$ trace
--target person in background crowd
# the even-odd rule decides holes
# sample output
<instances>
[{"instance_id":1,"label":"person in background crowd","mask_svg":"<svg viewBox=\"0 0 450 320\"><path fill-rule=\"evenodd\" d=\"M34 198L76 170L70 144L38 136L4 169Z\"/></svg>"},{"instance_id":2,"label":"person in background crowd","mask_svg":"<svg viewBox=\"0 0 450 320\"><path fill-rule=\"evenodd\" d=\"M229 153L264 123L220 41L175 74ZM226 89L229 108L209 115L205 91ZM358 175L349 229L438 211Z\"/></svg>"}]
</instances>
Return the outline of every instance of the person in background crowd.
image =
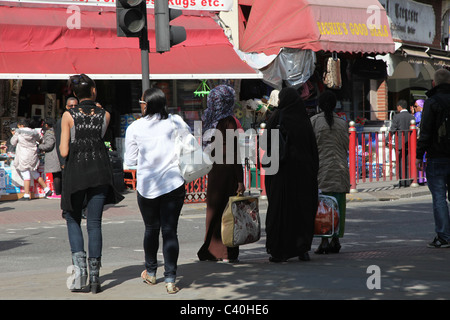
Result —
<instances>
[{"instance_id":1,"label":"person in background crowd","mask_svg":"<svg viewBox=\"0 0 450 320\"><path fill-rule=\"evenodd\" d=\"M52 192L45 182L45 181L37 171L40 163L38 155L38 148L37 144L41 142L41 136L36 130L29 128L29 122L25 119L20 119L17 124L17 128L10 142L14 146L16 146L15 158L14 163L15 167L20 173L24 181L24 196L20 200L31 200L31 192L30 194L31 181L37 180L43 189L46 197L50 196Z\"/></svg>"},{"instance_id":2,"label":"person in background crowd","mask_svg":"<svg viewBox=\"0 0 450 320\"><path fill-rule=\"evenodd\" d=\"M15 153L16 147L11 144L11 138L12 138L17 127L17 122L12 122L14 123L10 123L9 128L10 126L10 135L8 139L7 140L5 145L1 145L0 148L4 150L4 152L13 153Z\"/></svg>"},{"instance_id":3,"label":"person in background crowd","mask_svg":"<svg viewBox=\"0 0 450 320\"><path fill-rule=\"evenodd\" d=\"M275 152L279 153L280 164L278 172L273 175L266 175L265 183L268 200L268 206L266 220L266 232L267 236L266 245L267 253L272 256L268 259L273 262L280 262L296 256L303 261L311 260L308 252L311 248L314 232L314 224L318 206L318 176L319 160L316 140L310 119L307 115L305 106L298 92L293 88L284 88L280 91L278 109L274 112L267 124L265 132L268 137L272 136L271 130L279 129L280 139L279 150L272 149L273 142L268 140L266 152L270 155Z\"/></svg>"},{"instance_id":4,"label":"person in background crowd","mask_svg":"<svg viewBox=\"0 0 450 320\"><path fill-rule=\"evenodd\" d=\"M140 103L142 113L142 117L130 125L126 130L125 143L125 164L129 166L137 166L137 199L140 211L145 225L144 243L145 261L145 270L141 273L141 277L145 283L152 285L156 284L156 275L158 264L157 258L160 230L162 231L164 264L164 273L166 289L169 294L176 294L180 289L175 285L179 250L179 244L177 234L178 221L185 197L185 182L180 171L175 151L175 131L183 137L190 133L190 127L177 115L168 115L166 108L166 97L163 91L157 88L150 88L143 93Z\"/></svg>"},{"instance_id":5,"label":"person in background crowd","mask_svg":"<svg viewBox=\"0 0 450 320\"><path fill-rule=\"evenodd\" d=\"M221 234L221 226L222 216L230 196L243 193L245 189L243 182L243 169L240 159L237 137L234 139L232 148L226 144L226 130L237 130L240 126L237 119L233 117L235 101L235 92L232 87L225 85L219 85L211 90L208 96L206 109L203 116L203 145L206 150L214 145L215 137L216 134L222 134L223 140L223 160L222 164L214 163L212 168L208 175L206 222L205 240L197 254L200 261L211 261L238 262L239 247L227 247L223 244ZM226 156L227 150L233 150L233 163L226 163ZM214 150L212 156L215 156Z\"/></svg>"},{"instance_id":6,"label":"person in background crowd","mask_svg":"<svg viewBox=\"0 0 450 320\"><path fill-rule=\"evenodd\" d=\"M436 70L434 77L433 88L426 93L428 97L424 105L421 123L421 133L417 144L416 165L418 168L422 168L424 155L426 151L427 163L426 172L428 187L432 195L433 209L436 236L432 242L427 245L431 248L446 248L450 247L450 226L449 207L447 201L449 197L450 187L450 134L445 127L445 119L450 116L450 71L444 69Z\"/></svg>"},{"instance_id":7,"label":"person in background crowd","mask_svg":"<svg viewBox=\"0 0 450 320\"><path fill-rule=\"evenodd\" d=\"M399 100L397 104L397 109L398 113L394 115L392 121L392 125L390 131L398 132L398 143L399 155L398 159L399 181L399 187L408 187L411 183L408 171L409 167L408 162L408 143L409 129L411 124L411 120L414 120L414 116L408 112L407 108L408 108L407 102L404 100Z\"/></svg>"},{"instance_id":8,"label":"person in background crowd","mask_svg":"<svg viewBox=\"0 0 450 320\"><path fill-rule=\"evenodd\" d=\"M55 140L55 136L53 127L54 123L54 120L50 118L46 118L42 129L44 133L43 140L41 144L39 144L39 149L45 153L44 172L47 173L51 173L53 177L53 182L55 193L55 195L47 196L48 199L60 199L61 189L61 168L59 160L56 149L58 149Z\"/></svg>"},{"instance_id":9,"label":"person in background crowd","mask_svg":"<svg viewBox=\"0 0 450 320\"><path fill-rule=\"evenodd\" d=\"M102 248L102 220L103 208L105 204L116 203L120 202L124 197L114 189L112 170L108 153L102 138L109 123L109 114L103 109L96 106L95 101L97 93L95 82L84 74L70 76L69 83L80 102L77 108L70 109L62 115L60 151L62 157L66 158L63 174L61 205L62 210L67 212L66 219L73 264L81 270L73 285L74 290L82 289L86 286L87 276L86 254L81 226L81 217L84 200L87 199L88 212L87 216L89 279L90 292L95 293L101 291L99 272L101 264Z\"/></svg>"},{"instance_id":10,"label":"person in background crowd","mask_svg":"<svg viewBox=\"0 0 450 320\"><path fill-rule=\"evenodd\" d=\"M411 107L411 112L414 116L416 122L417 138L421 137L420 136L420 125L422 116L423 108L425 100L421 99L417 100L416 99L414 106ZM419 170L419 168L415 168L417 169L417 182L422 185L426 182L426 179L424 170ZM426 154L424 154L423 161L426 162Z\"/></svg>"},{"instance_id":11,"label":"person in background crowd","mask_svg":"<svg viewBox=\"0 0 450 320\"><path fill-rule=\"evenodd\" d=\"M347 156L349 145L348 125L346 121L340 117L334 112L336 105L336 96L330 91L326 91L319 96L319 106L322 112L312 117L311 121L315 134L318 148L319 158L318 187L324 194L335 197L339 205L339 232L338 236L332 237L331 243L328 243L328 238L323 237L321 243L315 252L316 254L329 253L338 253L341 247L339 240L344 234L346 206L346 195L350 190L350 178L347 160Z\"/></svg>"},{"instance_id":12,"label":"person in background crowd","mask_svg":"<svg viewBox=\"0 0 450 320\"><path fill-rule=\"evenodd\" d=\"M417 99L419 100L416 100L414 105L411 109L411 112L414 116L416 122L416 126L419 127L421 121L423 108L425 101L426 100L421 99Z\"/></svg>"}]
</instances>

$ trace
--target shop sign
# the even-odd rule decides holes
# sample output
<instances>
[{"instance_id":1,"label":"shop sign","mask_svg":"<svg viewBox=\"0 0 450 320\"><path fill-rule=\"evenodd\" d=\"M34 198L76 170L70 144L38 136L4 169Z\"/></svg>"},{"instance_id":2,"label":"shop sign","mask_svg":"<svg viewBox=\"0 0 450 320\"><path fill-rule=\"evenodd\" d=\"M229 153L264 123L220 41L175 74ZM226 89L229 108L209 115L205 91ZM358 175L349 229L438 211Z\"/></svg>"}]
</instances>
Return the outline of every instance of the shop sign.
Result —
<instances>
[{"instance_id":1,"label":"shop sign","mask_svg":"<svg viewBox=\"0 0 450 320\"><path fill-rule=\"evenodd\" d=\"M393 38L405 41L430 45L433 43L436 35L436 15L432 5L429 5L410 0L379 0L385 9L390 21L390 27Z\"/></svg>"},{"instance_id":2,"label":"shop sign","mask_svg":"<svg viewBox=\"0 0 450 320\"><path fill-rule=\"evenodd\" d=\"M177 9L186 10L220 11L231 11L233 4L233 0L169 0L169 7ZM32 3L49 4L76 5L106 6L115 6L115 0L4 0L9 2ZM154 0L147 0L147 8L154 8Z\"/></svg>"}]
</instances>

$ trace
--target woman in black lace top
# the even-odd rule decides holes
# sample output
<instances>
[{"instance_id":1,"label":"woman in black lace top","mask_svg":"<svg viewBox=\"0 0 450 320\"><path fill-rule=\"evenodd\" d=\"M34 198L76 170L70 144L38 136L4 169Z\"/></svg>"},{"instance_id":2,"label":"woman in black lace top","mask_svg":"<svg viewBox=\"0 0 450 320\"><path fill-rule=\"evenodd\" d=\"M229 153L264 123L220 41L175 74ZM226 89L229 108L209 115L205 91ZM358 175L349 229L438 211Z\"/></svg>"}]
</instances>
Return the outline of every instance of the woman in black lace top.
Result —
<instances>
[{"instance_id":1,"label":"woman in black lace top","mask_svg":"<svg viewBox=\"0 0 450 320\"><path fill-rule=\"evenodd\" d=\"M64 113L61 123L61 135L60 152L62 156L66 158L63 180L61 203L61 210L69 212L66 216L69 238L72 254L73 265L80 270L79 277L75 277L70 289L77 290L86 286L87 277L86 253L84 249L84 243L82 231L80 226L83 201L87 198L87 219L89 266L89 280L91 292L95 293L100 290L99 272L102 249L102 234L101 227L103 208L104 204L117 203L124 198L114 188L112 170L108 153L103 141L103 136L110 121L110 114L96 104L96 89L95 82L86 75L82 74L70 77L70 83L73 91L80 102L78 106Z\"/></svg>"}]
</instances>

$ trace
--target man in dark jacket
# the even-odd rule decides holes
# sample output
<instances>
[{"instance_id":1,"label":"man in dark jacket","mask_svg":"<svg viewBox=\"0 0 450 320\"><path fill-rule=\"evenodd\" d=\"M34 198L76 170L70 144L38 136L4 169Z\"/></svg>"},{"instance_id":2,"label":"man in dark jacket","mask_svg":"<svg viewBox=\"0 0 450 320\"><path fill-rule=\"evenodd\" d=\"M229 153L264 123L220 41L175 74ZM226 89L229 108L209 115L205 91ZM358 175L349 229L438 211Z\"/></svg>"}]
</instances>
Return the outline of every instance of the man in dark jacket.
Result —
<instances>
[{"instance_id":1,"label":"man in dark jacket","mask_svg":"<svg viewBox=\"0 0 450 320\"><path fill-rule=\"evenodd\" d=\"M399 155L398 159L399 181L399 187L406 187L411 184L411 180L409 179L408 168L408 138L411 120L414 120L414 116L408 112L408 103L404 100L398 100L397 107L398 113L393 117L392 122L391 131L398 131L398 143ZM404 157L402 156L404 151Z\"/></svg>"},{"instance_id":2,"label":"man in dark jacket","mask_svg":"<svg viewBox=\"0 0 450 320\"><path fill-rule=\"evenodd\" d=\"M448 136L444 138L440 136L440 132L439 128L442 124L446 110L450 107L450 71L441 69L435 72L433 87L427 94L428 98L425 102L422 115L420 137L417 144L416 163L417 167L421 168L423 164L423 156L426 151L427 163L426 170L428 186L432 196L436 236L432 242L427 246L434 248L443 248L450 247L450 224L449 211L447 200L450 184L450 148L448 144Z\"/></svg>"}]
</instances>

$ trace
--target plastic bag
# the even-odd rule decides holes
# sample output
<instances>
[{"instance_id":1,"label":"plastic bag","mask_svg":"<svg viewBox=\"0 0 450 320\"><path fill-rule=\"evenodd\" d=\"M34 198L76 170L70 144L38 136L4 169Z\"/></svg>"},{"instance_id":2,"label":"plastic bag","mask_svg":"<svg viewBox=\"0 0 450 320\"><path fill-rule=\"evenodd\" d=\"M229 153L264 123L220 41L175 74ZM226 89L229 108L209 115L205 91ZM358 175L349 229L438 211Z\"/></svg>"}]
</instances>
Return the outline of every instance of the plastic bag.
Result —
<instances>
[{"instance_id":1,"label":"plastic bag","mask_svg":"<svg viewBox=\"0 0 450 320\"><path fill-rule=\"evenodd\" d=\"M319 194L319 199L318 208L315 220L314 232L315 236L328 237L336 236L339 232L339 208L338 203L335 197L323 195Z\"/></svg>"}]
</instances>

